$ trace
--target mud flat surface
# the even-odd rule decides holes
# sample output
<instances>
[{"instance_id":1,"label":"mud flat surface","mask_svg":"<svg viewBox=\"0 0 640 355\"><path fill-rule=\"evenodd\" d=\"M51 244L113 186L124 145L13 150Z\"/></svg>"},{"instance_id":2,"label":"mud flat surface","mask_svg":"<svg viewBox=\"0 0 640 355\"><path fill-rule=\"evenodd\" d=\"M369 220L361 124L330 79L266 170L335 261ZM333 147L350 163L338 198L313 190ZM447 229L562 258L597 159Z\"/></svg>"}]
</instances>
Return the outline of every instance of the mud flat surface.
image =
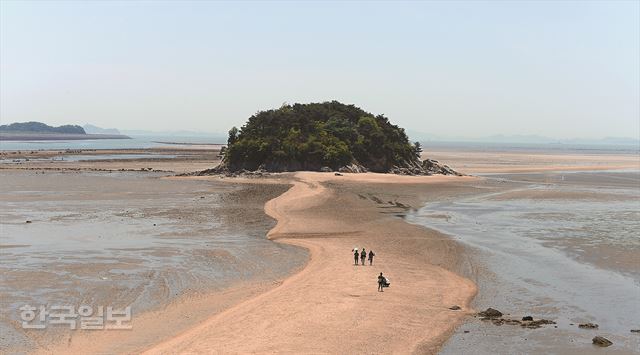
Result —
<instances>
[{"instance_id":1,"label":"mud flat surface","mask_svg":"<svg viewBox=\"0 0 640 355\"><path fill-rule=\"evenodd\" d=\"M163 179L164 173L5 169L0 171L0 276L0 346L4 352L44 352L89 351L82 342L101 343L100 352L130 352L187 328L231 304L275 286L277 282L305 264L308 254L303 248L273 243L264 237L275 222L263 212L264 203L287 190L289 185L269 184L238 185L211 181L180 181ZM70 331L67 325L50 325L44 330L25 330L21 328L19 306L32 305L112 306L116 308L132 307L133 331Z\"/></svg>"},{"instance_id":2,"label":"mud flat surface","mask_svg":"<svg viewBox=\"0 0 640 355\"><path fill-rule=\"evenodd\" d=\"M488 174L483 182L495 187L473 196L461 196L454 200L441 200L429 202L407 218L411 222L435 228L451 236L466 246L469 261L475 268L475 274L466 274L478 284L479 292L472 305L478 310L492 307L502 311L506 317L520 320L524 315L554 320L557 324L534 329L508 324L497 326L490 322L472 318L455 332L442 349L441 354L479 353L566 354L602 353L603 349L593 346L592 339L597 335L604 336L614 343L604 351L609 354L636 354L640 352L640 337L630 330L639 328L640 304L640 170L599 171L548 171L536 173ZM578 328L583 323L599 324L597 329Z\"/></svg>"},{"instance_id":3,"label":"mud flat surface","mask_svg":"<svg viewBox=\"0 0 640 355\"><path fill-rule=\"evenodd\" d=\"M262 178L234 178L206 177L160 178L170 174L209 168L219 162L218 152L209 148L184 146L135 150L34 152L26 161L0 165L2 181L0 233L3 257L0 285L2 341L3 348L48 353L90 352L209 353L214 351L271 353L276 352L338 353L355 348L368 353L601 353L590 342L594 335L604 335L615 343L605 352L626 355L638 350L637 324L639 291L637 233L640 161L636 155L568 155L543 153L434 151L429 155L467 173L482 177L411 177L390 175L314 173L278 174ZM59 302L134 306L133 331L71 332L59 327L37 332L20 330L16 308L27 302ZM511 319L530 315L558 322L538 329L480 321L472 315L489 306L502 310ZM376 251L374 266L353 266L353 247ZM391 278L393 287L380 294L374 289L379 271ZM54 161L64 154L97 158ZM599 329L579 329L581 322L599 323ZM164 155L155 160L133 154Z\"/></svg>"},{"instance_id":4,"label":"mud flat surface","mask_svg":"<svg viewBox=\"0 0 640 355\"><path fill-rule=\"evenodd\" d=\"M12 150L0 150L0 170L78 171L152 171L168 173L180 173L208 169L220 163L221 158L220 153L221 145L168 144L151 148L137 149L130 148L126 149L34 149Z\"/></svg>"}]
</instances>

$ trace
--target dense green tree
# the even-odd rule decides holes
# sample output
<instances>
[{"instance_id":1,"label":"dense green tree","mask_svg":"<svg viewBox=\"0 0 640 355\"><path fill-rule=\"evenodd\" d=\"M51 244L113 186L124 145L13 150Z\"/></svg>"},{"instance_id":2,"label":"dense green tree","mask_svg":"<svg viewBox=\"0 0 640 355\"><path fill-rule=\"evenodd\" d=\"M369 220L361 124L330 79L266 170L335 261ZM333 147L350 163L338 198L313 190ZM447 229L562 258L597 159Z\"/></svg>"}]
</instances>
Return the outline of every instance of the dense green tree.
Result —
<instances>
[{"instance_id":1,"label":"dense green tree","mask_svg":"<svg viewBox=\"0 0 640 355\"><path fill-rule=\"evenodd\" d=\"M335 169L354 163L359 164L372 171L386 172L395 166L407 166L418 162L420 147L410 143L403 129L390 123L384 115L375 116L354 106L332 101L331 102L289 105L285 104L278 109L259 112L250 117L246 124L239 129L232 128L229 132L228 148L225 155L225 165L231 170L264 168L271 171L317 170L325 166Z\"/></svg>"},{"instance_id":2,"label":"dense green tree","mask_svg":"<svg viewBox=\"0 0 640 355\"><path fill-rule=\"evenodd\" d=\"M231 128L228 133L228 144L229 146L235 143L238 137L239 129L236 127L235 126Z\"/></svg>"}]
</instances>

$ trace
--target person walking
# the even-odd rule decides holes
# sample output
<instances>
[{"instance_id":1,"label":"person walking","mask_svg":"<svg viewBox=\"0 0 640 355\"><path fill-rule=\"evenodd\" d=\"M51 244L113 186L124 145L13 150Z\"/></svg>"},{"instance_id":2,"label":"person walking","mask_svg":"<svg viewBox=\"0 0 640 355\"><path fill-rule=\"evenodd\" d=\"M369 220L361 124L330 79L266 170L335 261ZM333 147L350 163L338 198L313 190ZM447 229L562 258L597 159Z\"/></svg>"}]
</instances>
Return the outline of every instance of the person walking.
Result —
<instances>
[{"instance_id":1,"label":"person walking","mask_svg":"<svg viewBox=\"0 0 640 355\"><path fill-rule=\"evenodd\" d=\"M375 254L372 250L370 250L368 255L368 259L371 267L373 260L373 256L374 258Z\"/></svg>"},{"instance_id":2,"label":"person walking","mask_svg":"<svg viewBox=\"0 0 640 355\"><path fill-rule=\"evenodd\" d=\"M384 285L386 281L384 277L382 271L378 277L378 292L383 292Z\"/></svg>"},{"instance_id":3,"label":"person walking","mask_svg":"<svg viewBox=\"0 0 640 355\"><path fill-rule=\"evenodd\" d=\"M365 250L365 248L363 248L360 255L361 259L361 263L363 267L365 264L365 262L367 254Z\"/></svg>"},{"instance_id":4,"label":"person walking","mask_svg":"<svg viewBox=\"0 0 640 355\"><path fill-rule=\"evenodd\" d=\"M354 265L358 265L358 263L359 253L357 249L354 249Z\"/></svg>"}]
</instances>

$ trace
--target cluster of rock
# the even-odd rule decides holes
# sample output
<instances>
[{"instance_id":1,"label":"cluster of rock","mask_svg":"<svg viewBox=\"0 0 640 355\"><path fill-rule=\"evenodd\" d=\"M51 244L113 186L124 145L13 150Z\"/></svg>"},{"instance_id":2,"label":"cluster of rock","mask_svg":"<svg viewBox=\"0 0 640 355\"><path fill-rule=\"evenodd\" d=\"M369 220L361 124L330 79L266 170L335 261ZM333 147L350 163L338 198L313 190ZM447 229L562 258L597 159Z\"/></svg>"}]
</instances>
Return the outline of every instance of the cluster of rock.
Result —
<instances>
[{"instance_id":1,"label":"cluster of rock","mask_svg":"<svg viewBox=\"0 0 640 355\"><path fill-rule=\"evenodd\" d=\"M389 170L389 174L406 175L448 175L463 176L465 175L452 169L448 165L440 164L437 160L427 159L421 162L409 163L402 166L395 166ZM337 169L339 173L365 173L369 171L367 168L357 163L353 163ZM323 172L333 172L334 170L326 166L319 170Z\"/></svg>"},{"instance_id":2,"label":"cluster of rock","mask_svg":"<svg viewBox=\"0 0 640 355\"><path fill-rule=\"evenodd\" d=\"M401 175L437 175L435 174L447 175L464 176L464 174L458 172L446 165L442 164L435 160L427 159L420 163L416 163L411 165L400 167L396 166L391 169L389 173ZM269 175L270 171L265 166L261 166L257 169L253 171L243 169L239 170L230 170L228 166L224 162L218 166L210 169L182 174L178 176L197 176L220 175L231 177L236 177L240 176L247 177L259 177ZM336 171L328 167L322 167L318 170L322 172L349 173L365 173L369 171L366 167L357 163L351 163L351 164L341 167Z\"/></svg>"},{"instance_id":3,"label":"cluster of rock","mask_svg":"<svg viewBox=\"0 0 640 355\"><path fill-rule=\"evenodd\" d=\"M503 318L503 313L497 310L492 308L488 308L488 309L477 314L481 320L490 321L495 325L499 326L504 324L515 325L519 325L522 327L532 329L540 328L542 325L557 324L553 320L541 319L536 320L531 316L525 316L520 319L515 319Z\"/></svg>"},{"instance_id":4,"label":"cluster of rock","mask_svg":"<svg viewBox=\"0 0 640 355\"><path fill-rule=\"evenodd\" d=\"M345 166L342 167L338 169L338 172L343 173L364 173L368 171L365 167L361 165L356 163L352 163L352 164Z\"/></svg>"},{"instance_id":5,"label":"cluster of rock","mask_svg":"<svg viewBox=\"0 0 640 355\"><path fill-rule=\"evenodd\" d=\"M180 176L204 176L219 175L227 177L261 177L270 175L270 173L264 169L260 168L254 171L251 171L243 169L236 171L231 171L226 165L222 164L213 168L200 171L190 172L177 175Z\"/></svg>"},{"instance_id":6,"label":"cluster of rock","mask_svg":"<svg viewBox=\"0 0 640 355\"><path fill-rule=\"evenodd\" d=\"M454 170L448 166L440 163L436 160L431 159L427 159L419 163L417 163L411 166L398 167L394 167L388 172L400 175L436 175L436 174L461 176L465 175Z\"/></svg>"},{"instance_id":7,"label":"cluster of rock","mask_svg":"<svg viewBox=\"0 0 640 355\"><path fill-rule=\"evenodd\" d=\"M513 319L503 318L503 313L493 308L488 308L488 309L477 314L482 321L489 321L495 325L500 326L504 324L519 325L525 328L535 329L547 324L557 324L553 321L544 319L534 320L532 316L524 316L521 320ZM612 346L613 342L601 336L596 336L592 339L592 343L597 346L604 347ZM599 328L598 324L590 323L584 323L578 325L579 328L584 329L597 329ZM450 309L455 310L459 309L458 305L450 308ZM630 330L633 332L640 332L640 330Z\"/></svg>"}]
</instances>

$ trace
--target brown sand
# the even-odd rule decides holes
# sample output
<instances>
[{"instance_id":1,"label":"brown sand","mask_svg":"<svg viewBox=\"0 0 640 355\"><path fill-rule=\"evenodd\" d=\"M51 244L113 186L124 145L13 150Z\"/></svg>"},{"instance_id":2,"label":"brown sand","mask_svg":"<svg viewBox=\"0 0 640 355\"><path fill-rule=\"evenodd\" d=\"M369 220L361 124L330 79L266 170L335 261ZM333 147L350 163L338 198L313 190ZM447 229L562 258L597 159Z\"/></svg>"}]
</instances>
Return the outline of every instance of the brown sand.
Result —
<instances>
[{"instance_id":1,"label":"brown sand","mask_svg":"<svg viewBox=\"0 0 640 355\"><path fill-rule=\"evenodd\" d=\"M396 217L382 214L373 202L325 186L331 181L360 181L368 183L399 183L408 182L426 184L453 181L457 178L443 177L405 178L379 174L364 174L335 177L331 174L313 173L296 173L292 189L266 204L265 211L279 221L269 234L269 238L308 248L312 255L306 268L287 279L278 287L213 316L198 326L150 349L146 353L342 353L355 351L359 353L435 353L446 337L469 311L468 305L477 290L473 282L430 262L460 256L454 242L438 233L408 224ZM352 247L374 249L377 254L373 266L353 266ZM391 280L392 285L382 293L377 292L377 275L383 271ZM451 305L461 305L462 311L448 310Z\"/></svg>"}]
</instances>

